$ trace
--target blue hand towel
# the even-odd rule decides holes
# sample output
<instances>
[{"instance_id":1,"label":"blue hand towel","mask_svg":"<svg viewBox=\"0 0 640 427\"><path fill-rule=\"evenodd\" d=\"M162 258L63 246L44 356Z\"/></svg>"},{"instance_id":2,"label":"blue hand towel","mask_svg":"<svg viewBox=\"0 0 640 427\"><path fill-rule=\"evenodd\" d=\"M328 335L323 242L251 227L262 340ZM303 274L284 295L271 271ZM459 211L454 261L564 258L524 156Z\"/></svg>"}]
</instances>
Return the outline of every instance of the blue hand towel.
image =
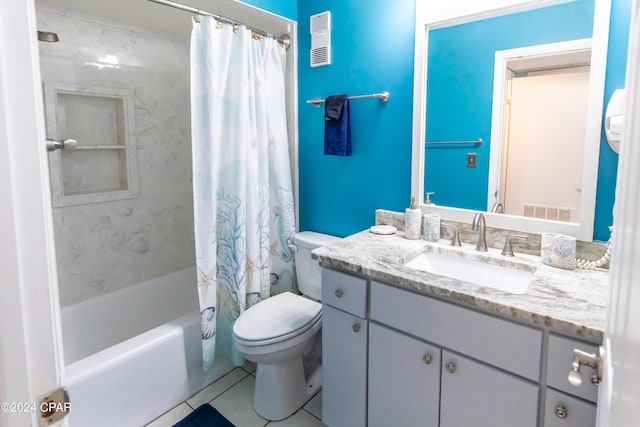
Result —
<instances>
[{"instance_id":1,"label":"blue hand towel","mask_svg":"<svg viewBox=\"0 0 640 427\"><path fill-rule=\"evenodd\" d=\"M347 95L334 95L328 97L325 101L325 127L324 150L324 155L350 156L352 153L351 139L350 118L349 119L350 112L349 99Z\"/></svg>"}]
</instances>

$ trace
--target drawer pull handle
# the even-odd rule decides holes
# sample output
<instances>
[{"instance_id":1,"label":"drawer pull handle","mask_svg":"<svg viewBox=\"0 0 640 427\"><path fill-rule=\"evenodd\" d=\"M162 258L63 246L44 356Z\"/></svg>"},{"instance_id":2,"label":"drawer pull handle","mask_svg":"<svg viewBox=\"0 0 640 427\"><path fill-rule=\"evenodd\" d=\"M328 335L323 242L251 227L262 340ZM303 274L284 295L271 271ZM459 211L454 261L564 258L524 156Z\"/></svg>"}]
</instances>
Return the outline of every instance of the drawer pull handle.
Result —
<instances>
[{"instance_id":1,"label":"drawer pull handle","mask_svg":"<svg viewBox=\"0 0 640 427\"><path fill-rule=\"evenodd\" d=\"M431 354L427 354L423 356L423 359L422 359L425 364L428 365L432 363L432 356Z\"/></svg>"},{"instance_id":2,"label":"drawer pull handle","mask_svg":"<svg viewBox=\"0 0 640 427\"><path fill-rule=\"evenodd\" d=\"M450 362L448 363L447 363L445 368L448 373L452 374L455 372L456 368L456 366L454 362Z\"/></svg>"},{"instance_id":3,"label":"drawer pull handle","mask_svg":"<svg viewBox=\"0 0 640 427\"><path fill-rule=\"evenodd\" d=\"M559 405L554 408L554 413L558 418L563 419L567 418L568 414L566 409L563 405Z\"/></svg>"},{"instance_id":4,"label":"drawer pull handle","mask_svg":"<svg viewBox=\"0 0 640 427\"><path fill-rule=\"evenodd\" d=\"M343 296L343 291L339 289L335 291L335 295L338 299L339 298Z\"/></svg>"},{"instance_id":5,"label":"drawer pull handle","mask_svg":"<svg viewBox=\"0 0 640 427\"><path fill-rule=\"evenodd\" d=\"M360 331L360 325L356 323L352 326L352 330L356 333Z\"/></svg>"}]
</instances>

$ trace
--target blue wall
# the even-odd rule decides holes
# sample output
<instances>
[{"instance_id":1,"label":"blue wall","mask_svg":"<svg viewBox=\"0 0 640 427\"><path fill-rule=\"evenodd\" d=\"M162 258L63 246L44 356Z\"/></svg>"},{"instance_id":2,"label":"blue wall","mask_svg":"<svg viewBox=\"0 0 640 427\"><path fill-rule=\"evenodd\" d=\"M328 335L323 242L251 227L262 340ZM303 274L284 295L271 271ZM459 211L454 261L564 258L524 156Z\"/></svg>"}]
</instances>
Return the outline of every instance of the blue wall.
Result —
<instances>
[{"instance_id":1,"label":"blue wall","mask_svg":"<svg viewBox=\"0 0 640 427\"><path fill-rule=\"evenodd\" d=\"M321 1L298 1L299 69L299 157L300 179L300 229L317 231L340 236L348 235L373 225L375 209L403 210L410 202L410 173L415 5L413 0L374 0L366 1L325 0ZM351 118L353 155L349 157L323 156L324 111L306 103L307 99L320 98L343 93L357 95L386 91L390 92L391 98L385 105L375 100L359 100L351 102ZM332 65L314 68L309 65L310 36L309 31L309 16L327 10L332 12Z\"/></svg>"},{"instance_id":2,"label":"blue wall","mask_svg":"<svg viewBox=\"0 0 640 427\"><path fill-rule=\"evenodd\" d=\"M297 11L297 0L242 0L243 2L273 13L296 21L298 16Z\"/></svg>"},{"instance_id":3,"label":"blue wall","mask_svg":"<svg viewBox=\"0 0 640 427\"><path fill-rule=\"evenodd\" d=\"M481 147L463 146L450 147L432 146L426 149L425 191L436 192L431 198L436 204L478 210L487 210L487 200L495 52L507 49L572 40L592 37L594 0L582 0L574 2L472 22L431 31L429 35L429 48L427 90L427 122L426 141L446 141L483 139ZM466 154L475 151L478 155L476 168L466 168Z\"/></svg>"},{"instance_id":4,"label":"blue wall","mask_svg":"<svg viewBox=\"0 0 640 427\"><path fill-rule=\"evenodd\" d=\"M380 208L401 211L409 204L410 189L411 142L415 0L373 0L365 2L354 0L325 0L313 2L298 0L297 15L299 26L299 138L300 198L300 230L311 230L342 236L361 231L374 223L374 210ZM353 145L353 157L323 156L323 110L306 104L305 100L340 93L356 95L384 91L392 93L387 105L371 100L354 101L351 106ZM623 86L630 13L630 0L613 0L605 97L605 104L614 90ZM617 170L617 155L612 152L603 136L601 147L594 239L602 240L608 239ZM327 10L332 11L333 29L333 65L315 68L309 67L309 16Z\"/></svg>"},{"instance_id":5,"label":"blue wall","mask_svg":"<svg viewBox=\"0 0 640 427\"><path fill-rule=\"evenodd\" d=\"M623 88L625 84L625 75L631 11L631 0L613 0L612 5L608 49L607 70L604 101L606 106L613 92L617 89ZM602 131L600 150L596 204L594 239L603 241L608 239L610 234L608 228L613 222L613 209L616 181L618 156L609 146Z\"/></svg>"}]
</instances>

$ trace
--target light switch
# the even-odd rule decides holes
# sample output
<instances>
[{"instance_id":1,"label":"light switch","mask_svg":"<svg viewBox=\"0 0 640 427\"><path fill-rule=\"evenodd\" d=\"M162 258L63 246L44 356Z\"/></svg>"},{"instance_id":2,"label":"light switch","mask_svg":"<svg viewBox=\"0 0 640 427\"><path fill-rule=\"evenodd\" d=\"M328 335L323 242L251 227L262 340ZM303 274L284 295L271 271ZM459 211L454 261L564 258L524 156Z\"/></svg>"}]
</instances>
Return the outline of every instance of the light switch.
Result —
<instances>
[{"instance_id":1,"label":"light switch","mask_svg":"<svg viewBox=\"0 0 640 427\"><path fill-rule=\"evenodd\" d=\"M477 166L477 153L467 153L467 167L470 168L476 168Z\"/></svg>"}]
</instances>

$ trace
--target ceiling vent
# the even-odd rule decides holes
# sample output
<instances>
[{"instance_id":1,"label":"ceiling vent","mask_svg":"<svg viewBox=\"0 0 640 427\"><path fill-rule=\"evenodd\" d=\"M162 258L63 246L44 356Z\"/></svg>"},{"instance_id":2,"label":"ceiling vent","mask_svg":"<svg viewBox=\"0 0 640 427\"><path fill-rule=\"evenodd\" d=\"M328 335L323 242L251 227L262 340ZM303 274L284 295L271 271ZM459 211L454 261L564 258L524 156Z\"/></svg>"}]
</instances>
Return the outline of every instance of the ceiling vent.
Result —
<instances>
[{"instance_id":1,"label":"ceiling vent","mask_svg":"<svg viewBox=\"0 0 640 427\"><path fill-rule=\"evenodd\" d=\"M329 11L310 16L311 47L310 54L310 63L311 67L317 67L331 64L331 15Z\"/></svg>"}]
</instances>

